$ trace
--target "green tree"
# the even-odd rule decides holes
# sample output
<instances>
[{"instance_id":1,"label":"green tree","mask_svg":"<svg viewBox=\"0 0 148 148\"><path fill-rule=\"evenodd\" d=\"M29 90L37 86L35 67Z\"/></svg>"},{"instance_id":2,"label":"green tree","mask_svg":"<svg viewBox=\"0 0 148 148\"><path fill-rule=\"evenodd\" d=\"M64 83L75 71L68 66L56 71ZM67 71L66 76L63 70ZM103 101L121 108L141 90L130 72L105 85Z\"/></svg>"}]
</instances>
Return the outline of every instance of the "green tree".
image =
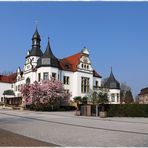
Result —
<instances>
[{"instance_id":1,"label":"green tree","mask_svg":"<svg viewBox=\"0 0 148 148\"><path fill-rule=\"evenodd\" d=\"M108 103L108 97L107 93L102 93L101 91L98 95L99 100L98 101L99 104L103 104Z\"/></svg>"},{"instance_id":2,"label":"green tree","mask_svg":"<svg viewBox=\"0 0 148 148\"><path fill-rule=\"evenodd\" d=\"M108 95L107 90L100 90L100 92L93 92L91 96L92 96L91 100L92 104L96 105L96 116L98 116L98 107L100 103L101 105L102 111L104 111L104 104L108 103Z\"/></svg>"},{"instance_id":3,"label":"green tree","mask_svg":"<svg viewBox=\"0 0 148 148\"><path fill-rule=\"evenodd\" d=\"M80 108L80 104L82 104L82 97L81 96L78 96L74 97L74 99L75 103L76 101L77 106L77 110L81 109Z\"/></svg>"},{"instance_id":4,"label":"green tree","mask_svg":"<svg viewBox=\"0 0 148 148\"><path fill-rule=\"evenodd\" d=\"M134 102L133 96L132 95L131 88L125 83L121 83L120 89L121 87L120 95L120 99L121 103L130 103Z\"/></svg>"},{"instance_id":5,"label":"green tree","mask_svg":"<svg viewBox=\"0 0 148 148\"><path fill-rule=\"evenodd\" d=\"M129 104L134 102L133 96L131 90L127 91L126 91L125 95L124 100L125 103Z\"/></svg>"}]
</instances>

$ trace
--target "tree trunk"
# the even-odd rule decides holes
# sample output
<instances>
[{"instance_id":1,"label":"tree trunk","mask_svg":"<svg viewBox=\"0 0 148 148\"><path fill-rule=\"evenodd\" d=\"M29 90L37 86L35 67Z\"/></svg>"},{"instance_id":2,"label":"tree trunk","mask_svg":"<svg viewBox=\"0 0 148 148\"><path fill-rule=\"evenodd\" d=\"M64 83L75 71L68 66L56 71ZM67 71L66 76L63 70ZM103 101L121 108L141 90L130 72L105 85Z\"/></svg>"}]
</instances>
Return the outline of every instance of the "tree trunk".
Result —
<instances>
[{"instance_id":1,"label":"tree trunk","mask_svg":"<svg viewBox=\"0 0 148 148\"><path fill-rule=\"evenodd\" d=\"M98 103L96 106L96 116L98 116Z\"/></svg>"}]
</instances>

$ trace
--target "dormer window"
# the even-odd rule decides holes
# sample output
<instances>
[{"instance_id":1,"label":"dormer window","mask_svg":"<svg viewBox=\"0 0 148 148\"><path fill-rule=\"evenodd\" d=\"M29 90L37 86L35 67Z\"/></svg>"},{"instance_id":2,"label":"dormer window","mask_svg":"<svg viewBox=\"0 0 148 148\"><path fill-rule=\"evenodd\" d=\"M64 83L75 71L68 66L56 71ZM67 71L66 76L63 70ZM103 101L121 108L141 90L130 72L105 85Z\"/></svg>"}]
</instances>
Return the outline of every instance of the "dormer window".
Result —
<instances>
[{"instance_id":1,"label":"dormer window","mask_svg":"<svg viewBox=\"0 0 148 148\"><path fill-rule=\"evenodd\" d=\"M70 68L69 64L65 64L64 66L67 70L68 69Z\"/></svg>"}]
</instances>

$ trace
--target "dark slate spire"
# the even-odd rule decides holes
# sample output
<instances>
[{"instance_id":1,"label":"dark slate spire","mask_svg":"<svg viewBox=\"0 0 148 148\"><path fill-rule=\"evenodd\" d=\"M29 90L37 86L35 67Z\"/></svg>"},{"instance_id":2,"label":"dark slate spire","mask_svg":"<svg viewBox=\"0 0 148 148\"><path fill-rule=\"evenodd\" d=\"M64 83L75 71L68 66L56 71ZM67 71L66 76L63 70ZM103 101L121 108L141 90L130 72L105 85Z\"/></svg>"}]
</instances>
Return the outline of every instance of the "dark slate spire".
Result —
<instances>
[{"instance_id":1,"label":"dark slate spire","mask_svg":"<svg viewBox=\"0 0 148 148\"><path fill-rule=\"evenodd\" d=\"M36 28L36 29L32 37L32 41L37 40L40 42L41 40L40 35L39 35L37 27Z\"/></svg>"},{"instance_id":2,"label":"dark slate spire","mask_svg":"<svg viewBox=\"0 0 148 148\"><path fill-rule=\"evenodd\" d=\"M39 34L38 31L37 26L36 29L32 37L32 48L30 52L30 56L37 56L41 57L43 54L40 48L40 43L41 39Z\"/></svg>"},{"instance_id":3,"label":"dark slate spire","mask_svg":"<svg viewBox=\"0 0 148 148\"><path fill-rule=\"evenodd\" d=\"M112 71L112 67L111 69L111 72L109 77L105 83L104 85L106 88L113 89L120 89L120 84L115 78Z\"/></svg>"},{"instance_id":4,"label":"dark slate spire","mask_svg":"<svg viewBox=\"0 0 148 148\"><path fill-rule=\"evenodd\" d=\"M40 43L41 39L39 34L38 31L37 27L36 25L36 29L32 37L32 47L39 47L40 49Z\"/></svg>"},{"instance_id":5,"label":"dark slate spire","mask_svg":"<svg viewBox=\"0 0 148 148\"><path fill-rule=\"evenodd\" d=\"M50 45L49 38L48 36L48 41L46 49L42 57L43 58L50 58L55 59L57 58L53 55Z\"/></svg>"},{"instance_id":6,"label":"dark slate spire","mask_svg":"<svg viewBox=\"0 0 148 148\"><path fill-rule=\"evenodd\" d=\"M56 58L52 52L50 45L49 39L48 37L48 41L46 49L43 55L38 61L37 65L38 67L45 66L49 66L58 67L59 63L58 59Z\"/></svg>"}]
</instances>

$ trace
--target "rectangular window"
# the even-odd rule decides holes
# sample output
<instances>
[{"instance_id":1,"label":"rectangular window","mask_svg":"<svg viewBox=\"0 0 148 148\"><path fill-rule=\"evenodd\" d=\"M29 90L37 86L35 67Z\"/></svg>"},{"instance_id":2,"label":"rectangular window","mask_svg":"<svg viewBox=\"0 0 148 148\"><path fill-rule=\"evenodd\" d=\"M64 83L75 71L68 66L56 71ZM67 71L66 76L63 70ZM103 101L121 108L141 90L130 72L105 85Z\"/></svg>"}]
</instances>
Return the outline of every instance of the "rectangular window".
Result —
<instances>
[{"instance_id":1,"label":"rectangular window","mask_svg":"<svg viewBox=\"0 0 148 148\"><path fill-rule=\"evenodd\" d=\"M71 84L70 83L69 76L64 76L63 79L63 83L67 85Z\"/></svg>"},{"instance_id":2,"label":"rectangular window","mask_svg":"<svg viewBox=\"0 0 148 148\"><path fill-rule=\"evenodd\" d=\"M20 89L22 89L23 85L22 83Z\"/></svg>"},{"instance_id":3,"label":"rectangular window","mask_svg":"<svg viewBox=\"0 0 148 148\"><path fill-rule=\"evenodd\" d=\"M42 81L41 80L41 73L38 73L38 82Z\"/></svg>"},{"instance_id":4,"label":"rectangular window","mask_svg":"<svg viewBox=\"0 0 148 148\"><path fill-rule=\"evenodd\" d=\"M52 73L52 79L53 77L55 81L56 78L56 73Z\"/></svg>"},{"instance_id":5,"label":"rectangular window","mask_svg":"<svg viewBox=\"0 0 148 148\"><path fill-rule=\"evenodd\" d=\"M18 85L18 91L20 91L20 85Z\"/></svg>"},{"instance_id":6,"label":"rectangular window","mask_svg":"<svg viewBox=\"0 0 148 148\"><path fill-rule=\"evenodd\" d=\"M15 91L17 91L17 85L15 88Z\"/></svg>"},{"instance_id":7,"label":"rectangular window","mask_svg":"<svg viewBox=\"0 0 148 148\"><path fill-rule=\"evenodd\" d=\"M1 97L1 102L4 102L3 97Z\"/></svg>"},{"instance_id":8,"label":"rectangular window","mask_svg":"<svg viewBox=\"0 0 148 148\"><path fill-rule=\"evenodd\" d=\"M115 102L115 94L111 94L111 102Z\"/></svg>"},{"instance_id":9,"label":"rectangular window","mask_svg":"<svg viewBox=\"0 0 148 148\"><path fill-rule=\"evenodd\" d=\"M69 93L69 89L64 90L67 92L65 93Z\"/></svg>"},{"instance_id":10,"label":"rectangular window","mask_svg":"<svg viewBox=\"0 0 148 148\"><path fill-rule=\"evenodd\" d=\"M84 93L89 93L89 89L90 87L89 84L90 86L89 82L89 78L85 77L81 77L81 92Z\"/></svg>"},{"instance_id":11,"label":"rectangular window","mask_svg":"<svg viewBox=\"0 0 148 148\"><path fill-rule=\"evenodd\" d=\"M44 72L43 75L43 80L49 80L49 73L48 72Z\"/></svg>"},{"instance_id":12,"label":"rectangular window","mask_svg":"<svg viewBox=\"0 0 148 148\"><path fill-rule=\"evenodd\" d=\"M119 102L119 94L117 92L117 102Z\"/></svg>"},{"instance_id":13,"label":"rectangular window","mask_svg":"<svg viewBox=\"0 0 148 148\"><path fill-rule=\"evenodd\" d=\"M98 86L98 81L96 81L96 86Z\"/></svg>"}]
</instances>

